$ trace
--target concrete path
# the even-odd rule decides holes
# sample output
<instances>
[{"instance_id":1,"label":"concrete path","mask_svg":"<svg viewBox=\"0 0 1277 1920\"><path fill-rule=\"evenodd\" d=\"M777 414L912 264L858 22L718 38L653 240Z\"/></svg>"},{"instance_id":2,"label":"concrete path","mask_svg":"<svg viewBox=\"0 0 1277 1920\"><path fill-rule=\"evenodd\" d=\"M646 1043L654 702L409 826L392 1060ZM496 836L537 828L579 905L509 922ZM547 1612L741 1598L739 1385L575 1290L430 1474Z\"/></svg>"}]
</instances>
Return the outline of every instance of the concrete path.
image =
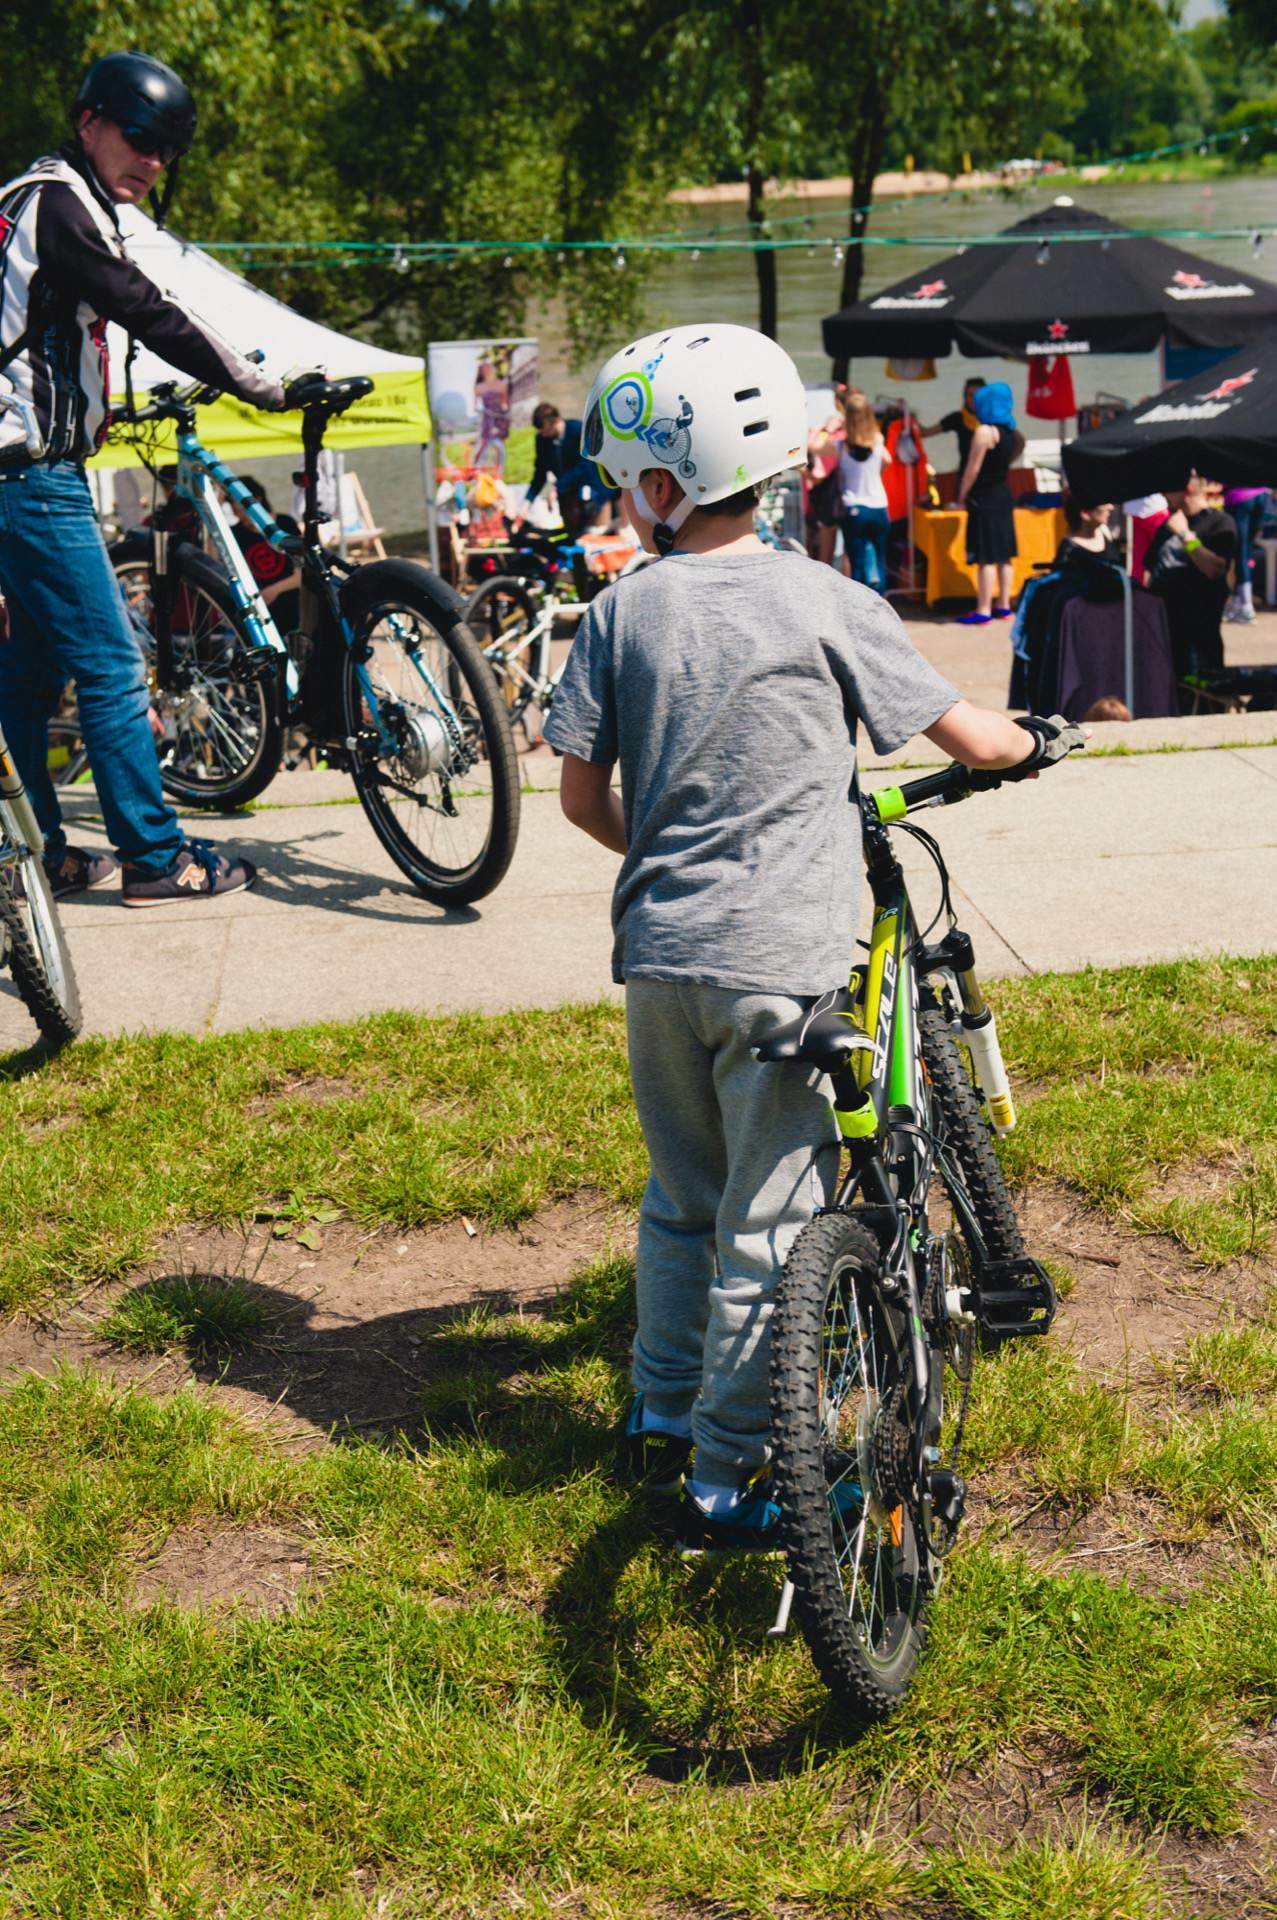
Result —
<instances>
[{"instance_id":1,"label":"concrete path","mask_svg":"<svg viewBox=\"0 0 1277 1920\"><path fill-rule=\"evenodd\" d=\"M114 890L65 903L63 912L91 1033L171 1028L198 1033L353 1017L384 1009L493 1011L611 995L608 905L616 859L566 825L557 803L557 762L540 752L526 759L522 831L513 868L498 892L472 910L444 913L410 891L378 844L344 777L323 772L280 775L260 811L235 819L201 816L191 829L242 849L262 865L255 890L217 902L142 913L124 911ZM983 972L991 976L1218 952L1277 949L1277 715L1257 715L1094 730L1097 748L1123 739L1137 751L1074 761L1038 781L921 815L951 860L959 919L972 933ZM0 1047L28 1045L33 1030L5 975L0 975ZM83 788L67 804L77 842L103 846L92 788ZM937 897L930 864L906 838L902 845L921 911ZM894 774L868 756L866 784L882 784ZM921 763L929 750L923 741L892 760ZM1188 750L1156 751L1160 741Z\"/></svg>"}]
</instances>

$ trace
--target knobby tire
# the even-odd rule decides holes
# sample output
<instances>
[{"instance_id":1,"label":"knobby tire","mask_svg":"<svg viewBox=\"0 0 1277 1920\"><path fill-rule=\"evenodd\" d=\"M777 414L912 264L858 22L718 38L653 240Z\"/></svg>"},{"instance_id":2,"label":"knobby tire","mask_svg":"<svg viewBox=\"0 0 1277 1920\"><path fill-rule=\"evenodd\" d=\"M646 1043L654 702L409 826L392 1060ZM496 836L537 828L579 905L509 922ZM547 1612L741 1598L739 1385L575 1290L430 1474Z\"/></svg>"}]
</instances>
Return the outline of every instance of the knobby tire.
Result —
<instances>
[{"instance_id":1,"label":"knobby tire","mask_svg":"<svg viewBox=\"0 0 1277 1920\"><path fill-rule=\"evenodd\" d=\"M840 1466L830 1429L832 1399L823 1372L825 1333L837 1289L849 1287L883 1345L873 1372L884 1392L907 1383L910 1364L904 1313L885 1304L878 1285L882 1257L874 1236L849 1213L832 1211L813 1220L794 1241L781 1278L771 1329L771 1412L775 1484L781 1508L781 1534L795 1595L795 1612L817 1668L841 1707L859 1723L879 1722L905 1698L926 1643L931 1595L927 1582L905 1564L910 1552L925 1564L925 1552L912 1506L902 1505L900 1565L891 1578L900 1582L899 1606L890 1616L890 1647L879 1656L854 1627L838 1556L846 1550L846 1528L834 1513L829 1476Z\"/></svg>"},{"instance_id":2,"label":"knobby tire","mask_svg":"<svg viewBox=\"0 0 1277 1920\"><path fill-rule=\"evenodd\" d=\"M1021 1230L994 1144L977 1095L943 1012L936 1008L922 1008L919 1019L920 1050L929 1076L934 1123L947 1149L958 1164L990 1259L999 1261L1023 1258L1026 1252Z\"/></svg>"},{"instance_id":3,"label":"knobby tire","mask_svg":"<svg viewBox=\"0 0 1277 1920\"><path fill-rule=\"evenodd\" d=\"M20 862L22 888L39 893L39 902L31 901L30 919L22 901L16 897L8 875L0 880L0 917L7 941L9 966L20 995L46 1043L55 1050L71 1042L82 1026L82 1010L75 974L54 901L40 860L35 855ZM56 969L61 971L63 984L60 991L42 948L45 940L56 944Z\"/></svg>"}]
</instances>

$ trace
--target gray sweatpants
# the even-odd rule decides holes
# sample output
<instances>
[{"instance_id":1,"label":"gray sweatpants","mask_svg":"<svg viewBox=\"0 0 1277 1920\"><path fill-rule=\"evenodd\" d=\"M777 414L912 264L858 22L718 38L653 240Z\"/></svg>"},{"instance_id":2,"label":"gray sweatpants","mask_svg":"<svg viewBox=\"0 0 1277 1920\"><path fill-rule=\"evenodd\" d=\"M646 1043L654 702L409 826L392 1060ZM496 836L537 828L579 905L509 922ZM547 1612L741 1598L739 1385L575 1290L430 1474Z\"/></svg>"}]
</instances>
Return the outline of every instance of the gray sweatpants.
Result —
<instances>
[{"instance_id":1,"label":"gray sweatpants","mask_svg":"<svg viewBox=\"0 0 1277 1920\"><path fill-rule=\"evenodd\" d=\"M769 1458L768 1326L776 1282L794 1236L830 1196L837 1169L836 1130L819 1074L796 1063L759 1065L749 1048L774 1027L797 1016L805 1003L786 996L632 977L626 984L627 1037L633 1089L652 1168L640 1211L637 1256L638 1325L633 1354L633 1384L655 1417L692 1416L697 1479L722 1485L742 1484Z\"/></svg>"}]
</instances>

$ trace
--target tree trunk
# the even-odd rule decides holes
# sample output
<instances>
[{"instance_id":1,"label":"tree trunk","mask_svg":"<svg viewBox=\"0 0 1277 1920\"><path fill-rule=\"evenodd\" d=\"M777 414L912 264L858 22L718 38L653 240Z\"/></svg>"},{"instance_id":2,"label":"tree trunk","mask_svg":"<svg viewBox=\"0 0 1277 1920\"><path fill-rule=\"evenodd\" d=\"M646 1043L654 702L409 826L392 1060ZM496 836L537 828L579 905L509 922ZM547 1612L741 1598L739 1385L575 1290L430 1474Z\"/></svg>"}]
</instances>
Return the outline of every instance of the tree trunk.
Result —
<instances>
[{"instance_id":1,"label":"tree trunk","mask_svg":"<svg viewBox=\"0 0 1277 1920\"><path fill-rule=\"evenodd\" d=\"M776 256L773 248L755 247L754 260L758 291L760 332L773 339L777 338L778 320L778 294ZM752 236L756 239L766 236L765 185L761 172L754 166L748 172L748 215Z\"/></svg>"},{"instance_id":2,"label":"tree trunk","mask_svg":"<svg viewBox=\"0 0 1277 1920\"><path fill-rule=\"evenodd\" d=\"M767 100L768 70L763 17L763 0L740 0L738 16L742 43L746 97L745 149L747 160L748 218L752 238L756 241L769 237L765 205L765 175L762 163L762 146ZM755 246L754 257L759 303L759 331L774 339L778 333L778 301L776 255L772 247Z\"/></svg>"},{"instance_id":3,"label":"tree trunk","mask_svg":"<svg viewBox=\"0 0 1277 1920\"><path fill-rule=\"evenodd\" d=\"M863 239L868 229L873 188L881 163L885 137L885 99L878 86L871 81L862 94L849 151L850 190L848 230L853 239ZM839 305L844 308L858 301L864 274L864 246L852 244L847 247L843 266ZM851 361L840 354L832 363L832 377L836 383L847 381Z\"/></svg>"}]
</instances>

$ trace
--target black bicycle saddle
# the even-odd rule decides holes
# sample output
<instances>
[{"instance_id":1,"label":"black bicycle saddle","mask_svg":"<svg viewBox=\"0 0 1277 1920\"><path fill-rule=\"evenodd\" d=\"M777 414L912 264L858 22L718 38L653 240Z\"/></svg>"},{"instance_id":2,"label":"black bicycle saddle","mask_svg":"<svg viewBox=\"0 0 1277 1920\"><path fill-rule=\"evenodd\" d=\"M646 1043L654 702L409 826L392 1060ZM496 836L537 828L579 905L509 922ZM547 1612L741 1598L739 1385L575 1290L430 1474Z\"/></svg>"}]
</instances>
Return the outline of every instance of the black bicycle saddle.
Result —
<instances>
[{"instance_id":1,"label":"black bicycle saddle","mask_svg":"<svg viewBox=\"0 0 1277 1920\"><path fill-rule=\"evenodd\" d=\"M853 996L849 988L841 987L822 994L808 1010L796 1019L778 1027L752 1049L756 1058L762 1062L800 1060L828 1073L838 1071L858 1049L872 1048L872 1040L855 1021Z\"/></svg>"}]
</instances>

